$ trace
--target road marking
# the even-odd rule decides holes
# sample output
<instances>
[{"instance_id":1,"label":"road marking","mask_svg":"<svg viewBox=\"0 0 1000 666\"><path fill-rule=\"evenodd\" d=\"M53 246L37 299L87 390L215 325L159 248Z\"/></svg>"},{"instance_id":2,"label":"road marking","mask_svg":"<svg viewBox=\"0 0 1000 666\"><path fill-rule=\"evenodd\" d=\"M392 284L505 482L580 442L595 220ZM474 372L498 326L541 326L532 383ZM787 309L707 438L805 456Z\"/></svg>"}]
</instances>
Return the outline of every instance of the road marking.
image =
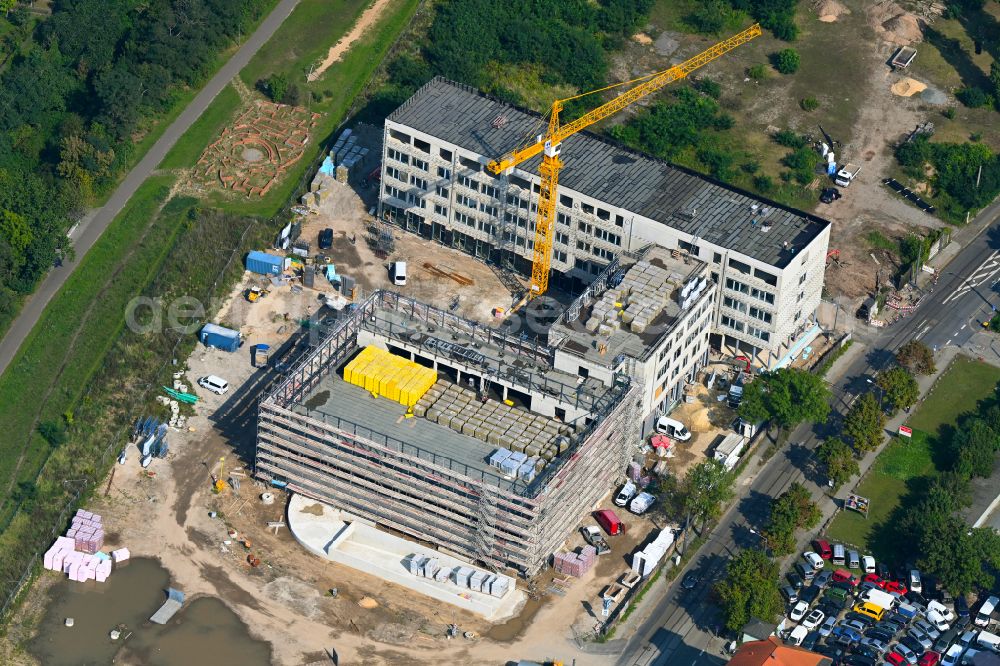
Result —
<instances>
[{"instance_id":1,"label":"road marking","mask_svg":"<svg viewBox=\"0 0 1000 666\"><path fill-rule=\"evenodd\" d=\"M957 288L943 300L942 304L946 304L952 301L960 298L976 287L993 278L1000 269L1000 262L997 258L1000 254L1000 250L995 250L976 270L971 276L963 280L962 284Z\"/></svg>"},{"instance_id":2,"label":"road marking","mask_svg":"<svg viewBox=\"0 0 1000 666\"><path fill-rule=\"evenodd\" d=\"M918 340L931 328L931 324L927 324L914 338Z\"/></svg>"},{"instance_id":3,"label":"road marking","mask_svg":"<svg viewBox=\"0 0 1000 666\"><path fill-rule=\"evenodd\" d=\"M950 338L946 341L945 346L946 346L950 344L951 343L951 339Z\"/></svg>"},{"instance_id":4,"label":"road marking","mask_svg":"<svg viewBox=\"0 0 1000 666\"><path fill-rule=\"evenodd\" d=\"M964 330L967 326L967 324L963 324L961 328L960 329L960 330Z\"/></svg>"}]
</instances>

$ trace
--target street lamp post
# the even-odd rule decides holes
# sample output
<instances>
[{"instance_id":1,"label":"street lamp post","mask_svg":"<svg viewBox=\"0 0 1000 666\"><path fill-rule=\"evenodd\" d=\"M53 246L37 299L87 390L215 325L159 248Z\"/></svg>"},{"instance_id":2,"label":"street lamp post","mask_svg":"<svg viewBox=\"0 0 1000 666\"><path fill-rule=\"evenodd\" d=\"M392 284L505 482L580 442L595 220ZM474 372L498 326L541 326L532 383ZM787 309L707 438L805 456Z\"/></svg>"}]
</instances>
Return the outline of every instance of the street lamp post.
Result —
<instances>
[{"instance_id":1,"label":"street lamp post","mask_svg":"<svg viewBox=\"0 0 1000 666\"><path fill-rule=\"evenodd\" d=\"M879 395L879 406L880 410L884 410L884 392L883 388L879 385L871 378L867 378L866 381L869 384L874 385L878 389Z\"/></svg>"}]
</instances>

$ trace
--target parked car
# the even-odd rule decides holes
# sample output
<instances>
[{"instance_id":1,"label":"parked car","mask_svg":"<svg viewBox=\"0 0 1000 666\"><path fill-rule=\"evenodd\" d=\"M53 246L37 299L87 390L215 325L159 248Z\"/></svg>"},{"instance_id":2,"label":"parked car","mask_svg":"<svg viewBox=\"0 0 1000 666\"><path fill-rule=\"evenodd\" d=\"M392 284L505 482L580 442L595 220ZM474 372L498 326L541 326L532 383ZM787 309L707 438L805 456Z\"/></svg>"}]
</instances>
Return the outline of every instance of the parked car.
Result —
<instances>
[{"instance_id":1,"label":"parked car","mask_svg":"<svg viewBox=\"0 0 1000 666\"><path fill-rule=\"evenodd\" d=\"M931 649L933 646L933 639L916 627L910 629L902 640L904 642L908 638L915 642L919 647L919 648L909 642L905 643L918 653Z\"/></svg>"},{"instance_id":2,"label":"parked car","mask_svg":"<svg viewBox=\"0 0 1000 666\"><path fill-rule=\"evenodd\" d=\"M941 666L959 666L964 648L956 643L948 648L946 652L943 655L941 661Z\"/></svg>"},{"instance_id":3,"label":"parked car","mask_svg":"<svg viewBox=\"0 0 1000 666\"><path fill-rule=\"evenodd\" d=\"M887 642L878 639L874 637L865 637L860 643L860 644L877 653L877 655L882 655L888 648Z\"/></svg>"},{"instance_id":4,"label":"parked car","mask_svg":"<svg viewBox=\"0 0 1000 666\"><path fill-rule=\"evenodd\" d=\"M790 584L797 590L801 589L804 583L802 577L798 574L794 572L789 572L786 577Z\"/></svg>"},{"instance_id":5,"label":"parked car","mask_svg":"<svg viewBox=\"0 0 1000 666\"><path fill-rule=\"evenodd\" d=\"M784 586L781 591L783 596L785 597L788 602L793 604L798 601L798 596L796 588L789 586Z\"/></svg>"},{"instance_id":6,"label":"parked car","mask_svg":"<svg viewBox=\"0 0 1000 666\"><path fill-rule=\"evenodd\" d=\"M862 642L853 647L853 652L857 654L877 660L881 657L881 653L870 646L865 644L863 638Z\"/></svg>"},{"instance_id":7,"label":"parked car","mask_svg":"<svg viewBox=\"0 0 1000 666\"><path fill-rule=\"evenodd\" d=\"M628 503L635 495L637 491L637 486L631 481L627 481L615 497L614 504L620 507L625 507Z\"/></svg>"},{"instance_id":8,"label":"parked car","mask_svg":"<svg viewBox=\"0 0 1000 666\"><path fill-rule=\"evenodd\" d=\"M814 609L808 613L808 614L802 621L803 626L809 629L815 629L825 620L825 614L820 609Z\"/></svg>"},{"instance_id":9,"label":"parked car","mask_svg":"<svg viewBox=\"0 0 1000 666\"><path fill-rule=\"evenodd\" d=\"M641 515L647 511L655 502L656 499L654 495L646 492L641 492L631 500L628 507L631 512L637 515Z\"/></svg>"},{"instance_id":10,"label":"parked car","mask_svg":"<svg viewBox=\"0 0 1000 666\"><path fill-rule=\"evenodd\" d=\"M982 627L987 627L992 620L992 615L998 605L1000 605L1000 600L995 596L989 596L980 606L974 618L974 625Z\"/></svg>"},{"instance_id":11,"label":"parked car","mask_svg":"<svg viewBox=\"0 0 1000 666\"><path fill-rule=\"evenodd\" d=\"M858 654L850 654L839 662L843 666L876 666L877 661L873 658Z\"/></svg>"},{"instance_id":12,"label":"parked car","mask_svg":"<svg viewBox=\"0 0 1000 666\"><path fill-rule=\"evenodd\" d=\"M225 394L229 389L228 382L220 377L213 375L209 375L196 380L199 386L219 395Z\"/></svg>"},{"instance_id":13,"label":"parked car","mask_svg":"<svg viewBox=\"0 0 1000 666\"><path fill-rule=\"evenodd\" d=\"M809 631L803 626L800 625L793 628L785 640L786 644L796 646L800 646L807 636Z\"/></svg>"},{"instance_id":14,"label":"parked car","mask_svg":"<svg viewBox=\"0 0 1000 666\"><path fill-rule=\"evenodd\" d=\"M864 631L866 631L869 625L863 621L855 617L853 618L846 618L841 622L840 627L849 628L854 630L858 633L859 637L862 636Z\"/></svg>"},{"instance_id":15,"label":"parked car","mask_svg":"<svg viewBox=\"0 0 1000 666\"><path fill-rule=\"evenodd\" d=\"M940 635L941 632L935 628L933 624L925 620L917 620L913 626L929 636L932 639L937 639Z\"/></svg>"},{"instance_id":16,"label":"parked car","mask_svg":"<svg viewBox=\"0 0 1000 666\"><path fill-rule=\"evenodd\" d=\"M940 656L937 652L929 651L923 654L918 661L918 666L937 666L940 660Z\"/></svg>"},{"instance_id":17,"label":"parked car","mask_svg":"<svg viewBox=\"0 0 1000 666\"><path fill-rule=\"evenodd\" d=\"M826 637L830 635L837 623L837 617L829 613L823 621L818 630L821 636Z\"/></svg>"},{"instance_id":18,"label":"parked car","mask_svg":"<svg viewBox=\"0 0 1000 666\"><path fill-rule=\"evenodd\" d=\"M833 572L829 570L824 570L819 572L818 572L813 582L813 586L826 587L830 582L833 576Z\"/></svg>"},{"instance_id":19,"label":"parked car","mask_svg":"<svg viewBox=\"0 0 1000 666\"><path fill-rule=\"evenodd\" d=\"M810 651L814 650L818 643L820 638L820 634L816 631L810 631L802 642L801 647L805 649Z\"/></svg>"},{"instance_id":20,"label":"parked car","mask_svg":"<svg viewBox=\"0 0 1000 666\"><path fill-rule=\"evenodd\" d=\"M873 627L865 632L865 637L880 641L887 644L892 641L895 636L895 632L890 632L883 628Z\"/></svg>"},{"instance_id":21,"label":"parked car","mask_svg":"<svg viewBox=\"0 0 1000 666\"><path fill-rule=\"evenodd\" d=\"M809 610L808 604L802 601L798 601L793 606L789 614L789 618L794 622L800 622Z\"/></svg>"},{"instance_id":22,"label":"parked car","mask_svg":"<svg viewBox=\"0 0 1000 666\"><path fill-rule=\"evenodd\" d=\"M883 582L877 573L866 573L861 580L862 584L867 583L874 583L880 590Z\"/></svg>"},{"instance_id":23,"label":"parked car","mask_svg":"<svg viewBox=\"0 0 1000 666\"><path fill-rule=\"evenodd\" d=\"M884 657L886 663L890 664L894 666L903 666L907 664L906 660L900 653L893 651L887 653Z\"/></svg>"},{"instance_id":24,"label":"parked car","mask_svg":"<svg viewBox=\"0 0 1000 666\"><path fill-rule=\"evenodd\" d=\"M891 593L897 593L901 595L906 595L908 591L906 586L896 581L888 580L883 580L880 586L882 590Z\"/></svg>"},{"instance_id":25,"label":"parked car","mask_svg":"<svg viewBox=\"0 0 1000 666\"><path fill-rule=\"evenodd\" d=\"M915 651L902 641L901 641L893 647L893 651L901 655L907 664L914 665L917 663L918 655Z\"/></svg>"},{"instance_id":26,"label":"parked car","mask_svg":"<svg viewBox=\"0 0 1000 666\"><path fill-rule=\"evenodd\" d=\"M833 572L832 580L835 582L849 582L853 586L857 585L857 580L851 572L845 569L838 569Z\"/></svg>"},{"instance_id":27,"label":"parked car","mask_svg":"<svg viewBox=\"0 0 1000 666\"><path fill-rule=\"evenodd\" d=\"M812 551L805 551L802 556L806 563L808 563L814 570L818 571L824 569L824 560L820 555Z\"/></svg>"},{"instance_id":28,"label":"parked car","mask_svg":"<svg viewBox=\"0 0 1000 666\"><path fill-rule=\"evenodd\" d=\"M859 641L863 636L858 630L849 626L841 625L834 628L832 635L836 637L846 637L850 639L850 641L855 642Z\"/></svg>"},{"instance_id":29,"label":"parked car","mask_svg":"<svg viewBox=\"0 0 1000 666\"><path fill-rule=\"evenodd\" d=\"M968 618L971 614L969 606L964 596L965 595L958 595L954 601L954 608L956 615L960 618Z\"/></svg>"},{"instance_id":30,"label":"parked car","mask_svg":"<svg viewBox=\"0 0 1000 666\"><path fill-rule=\"evenodd\" d=\"M911 569L909 573L909 586L910 590L918 593L922 593L922 580L920 571L916 569Z\"/></svg>"},{"instance_id":31,"label":"parked car","mask_svg":"<svg viewBox=\"0 0 1000 666\"><path fill-rule=\"evenodd\" d=\"M881 579L886 580L890 578L891 574L889 567L885 564L881 562L877 562L875 572Z\"/></svg>"},{"instance_id":32,"label":"parked car","mask_svg":"<svg viewBox=\"0 0 1000 666\"><path fill-rule=\"evenodd\" d=\"M819 596L822 590L814 585L803 587L800 591L799 596L800 600L806 601L810 605L814 603Z\"/></svg>"},{"instance_id":33,"label":"parked car","mask_svg":"<svg viewBox=\"0 0 1000 666\"><path fill-rule=\"evenodd\" d=\"M324 250L332 248L333 240L333 228L326 228L320 231L318 239L318 249Z\"/></svg>"},{"instance_id":34,"label":"parked car","mask_svg":"<svg viewBox=\"0 0 1000 666\"><path fill-rule=\"evenodd\" d=\"M580 528L586 542L594 547L597 551L598 556L611 552L611 550L600 529L597 525L591 525Z\"/></svg>"},{"instance_id":35,"label":"parked car","mask_svg":"<svg viewBox=\"0 0 1000 666\"><path fill-rule=\"evenodd\" d=\"M832 558L832 548L827 540L818 539L812 542L815 550L823 560L828 560Z\"/></svg>"}]
</instances>

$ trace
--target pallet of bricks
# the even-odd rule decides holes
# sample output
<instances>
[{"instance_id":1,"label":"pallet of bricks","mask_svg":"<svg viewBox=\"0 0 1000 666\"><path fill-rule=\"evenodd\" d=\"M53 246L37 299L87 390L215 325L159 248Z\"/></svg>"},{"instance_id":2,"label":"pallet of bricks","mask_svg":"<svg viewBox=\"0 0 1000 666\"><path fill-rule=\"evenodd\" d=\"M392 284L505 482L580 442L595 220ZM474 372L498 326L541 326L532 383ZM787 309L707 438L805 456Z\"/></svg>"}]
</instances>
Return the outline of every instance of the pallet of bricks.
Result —
<instances>
[{"instance_id":1,"label":"pallet of bricks","mask_svg":"<svg viewBox=\"0 0 1000 666\"><path fill-rule=\"evenodd\" d=\"M582 548L579 553L573 552L554 554L553 559L554 568L556 572L580 578L592 568L596 560L597 555L595 546L587 545Z\"/></svg>"}]
</instances>

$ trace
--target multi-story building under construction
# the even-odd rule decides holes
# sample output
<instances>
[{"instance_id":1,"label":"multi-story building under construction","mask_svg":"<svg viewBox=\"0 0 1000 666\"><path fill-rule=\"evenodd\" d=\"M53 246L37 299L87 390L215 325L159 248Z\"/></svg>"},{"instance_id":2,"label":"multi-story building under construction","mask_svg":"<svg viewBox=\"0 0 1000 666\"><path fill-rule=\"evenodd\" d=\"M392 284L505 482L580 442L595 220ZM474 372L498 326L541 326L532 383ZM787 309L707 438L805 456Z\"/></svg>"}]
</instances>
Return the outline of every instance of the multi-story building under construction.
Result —
<instances>
[{"instance_id":1,"label":"multi-story building under construction","mask_svg":"<svg viewBox=\"0 0 1000 666\"><path fill-rule=\"evenodd\" d=\"M498 569L510 567L531 575L558 549L586 511L610 490L629 458L628 442L638 440L638 388L623 374L580 382L577 376L555 369L553 348L487 327L394 293L379 291L333 323L322 342L260 402L255 470L258 477L286 482L288 489L336 506L352 519L370 522ZM343 380L343 366L365 346L376 346L436 370L439 380L407 414L407 407ZM491 464L500 448L526 461L513 470Z\"/></svg>"},{"instance_id":2,"label":"multi-story building under construction","mask_svg":"<svg viewBox=\"0 0 1000 666\"><path fill-rule=\"evenodd\" d=\"M788 362L820 332L815 317L821 298L831 223L629 149L586 130L563 141L550 284L574 292L593 281L617 255L652 243L696 257L708 264L717 288L712 306L711 331L715 345L723 352L747 355L755 365L773 368ZM542 117L438 77L421 88L385 120L379 213L382 218L433 241L459 249L523 275L530 275L539 185L537 157L498 177L486 170L487 163L545 130Z\"/></svg>"}]
</instances>

